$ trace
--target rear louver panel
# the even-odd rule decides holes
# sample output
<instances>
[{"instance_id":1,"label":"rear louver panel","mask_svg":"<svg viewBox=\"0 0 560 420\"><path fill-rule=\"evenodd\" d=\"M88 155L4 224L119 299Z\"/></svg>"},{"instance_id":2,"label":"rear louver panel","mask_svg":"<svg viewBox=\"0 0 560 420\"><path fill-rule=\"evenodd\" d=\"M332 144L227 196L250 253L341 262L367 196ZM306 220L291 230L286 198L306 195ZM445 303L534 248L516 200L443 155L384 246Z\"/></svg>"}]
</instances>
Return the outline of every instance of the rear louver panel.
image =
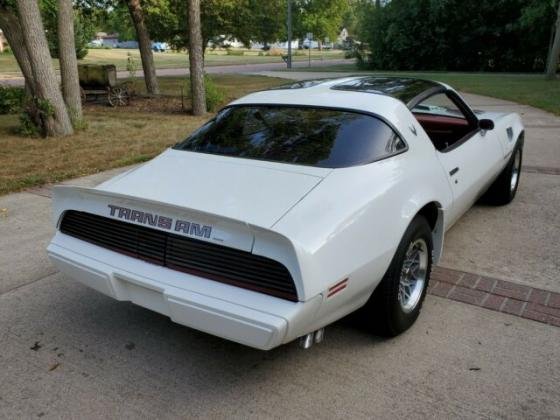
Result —
<instances>
[{"instance_id":1,"label":"rear louver panel","mask_svg":"<svg viewBox=\"0 0 560 420\"><path fill-rule=\"evenodd\" d=\"M202 277L290 300L297 301L297 294L292 277L285 266L274 260L247 252L169 233L84 212L74 211L66 211L60 226L61 232L74 237L117 252L155 264Z\"/></svg>"}]
</instances>

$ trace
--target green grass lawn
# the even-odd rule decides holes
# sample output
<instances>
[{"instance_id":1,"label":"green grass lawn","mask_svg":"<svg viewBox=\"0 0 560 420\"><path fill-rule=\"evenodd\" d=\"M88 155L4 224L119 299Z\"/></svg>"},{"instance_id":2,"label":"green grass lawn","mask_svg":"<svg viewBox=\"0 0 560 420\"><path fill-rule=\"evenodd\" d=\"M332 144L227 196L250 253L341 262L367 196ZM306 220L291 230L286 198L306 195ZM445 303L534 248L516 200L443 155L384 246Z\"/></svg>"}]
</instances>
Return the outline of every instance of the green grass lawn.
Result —
<instances>
[{"instance_id":1,"label":"green grass lawn","mask_svg":"<svg viewBox=\"0 0 560 420\"><path fill-rule=\"evenodd\" d=\"M279 78L255 75L221 74L210 75L210 77L216 84L225 93L224 104L242 96L249 92L262 90L288 83L290 80ZM158 77L161 93L165 95L177 96L181 96L181 87L186 87L188 80L184 77L174 76L168 77ZM135 87L139 93L145 94L145 87L143 79L137 79L135 82Z\"/></svg>"},{"instance_id":2,"label":"green grass lawn","mask_svg":"<svg viewBox=\"0 0 560 420\"><path fill-rule=\"evenodd\" d=\"M339 72L349 72L356 74L397 75L435 80L448 84L463 92L483 95L512 101L532 106L560 115L560 79L551 81L545 80L542 74L485 73L434 72L366 72L358 71L357 66L344 64L325 67L313 67L305 69L298 69L294 71Z\"/></svg>"},{"instance_id":3,"label":"green grass lawn","mask_svg":"<svg viewBox=\"0 0 560 420\"><path fill-rule=\"evenodd\" d=\"M259 63L282 62L281 56L275 55L263 55L259 56L259 50L242 50L243 55L227 55L227 51L223 50L207 50L205 57L205 64L208 66L217 66L241 64L254 64ZM140 54L138 49L90 49L88 55L79 63L90 64L94 63L101 64L115 64L119 70L126 70L127 58L127 54L131 54L135 59L140 70L141 68ZM177 68L188 67L188 55L184 52L172 52L158 53L154 52L155 63L157 68ZM19 68L12 54L0 54L0 78L3 76L20 76ZM322 58L327 59L343 58L343 52L336 50L328 50L322 51L312 50L312 59L318 59ZM299 51L292 59L299 61L304 61L308 59L307 52ZM58 60L53 60L56 68L58 68Z\"/></svg>"},{"instance_id":4,"label":"green grass lawn","mask_svg":"<svg viewBox=\"0 0 560 420\"><path fill-rule=\"evenodd\" d=\"M109 169L146 161L182 139L214 115L210 113L200 118L182 112L182 101L180 97L180 87L184 82L184 78L175 78L160 77L160 84L166 96L158 98L135 97L129 107L111 108L105 102L85 104L84 111L87 128L67 137L57 138L39 138L23 137L16 132L19 123L17 115L0 115L0 195L30 187L90 174ZM264 89L288 82L284 79L244 75L211 75L212 79L217 86L225 90L227 102L256 90ZM137 90L142 92L142 84L138 83ZM191 105L186 101L185 108Z\"/></svg>"}]
</instances>

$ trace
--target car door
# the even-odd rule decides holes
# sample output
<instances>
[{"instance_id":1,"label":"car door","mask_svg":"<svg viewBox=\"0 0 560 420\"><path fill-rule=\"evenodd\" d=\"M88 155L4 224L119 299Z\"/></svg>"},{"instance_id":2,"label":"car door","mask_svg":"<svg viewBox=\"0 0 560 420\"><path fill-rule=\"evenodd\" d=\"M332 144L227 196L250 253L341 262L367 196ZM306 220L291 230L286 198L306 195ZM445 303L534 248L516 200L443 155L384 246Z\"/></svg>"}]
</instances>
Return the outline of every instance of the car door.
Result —
<instances>
[{"instance_id":1,"label":"car door","mask_svg":"<svg viewBox=\"0 0 560 420\"><path fill-rule=\"evenodd\" d=\"M453 92L448 91L435 94L423 100L411 110L436 147L438 158L444 168L453 192L453 204L449 211L447 219L448 226L452 224L463 214L467 211L487 187L494 176L495 169L503 157L503 152L494 132L490 130L480 130L477 118L467 105Z\"/></svg>"}]
</instances>

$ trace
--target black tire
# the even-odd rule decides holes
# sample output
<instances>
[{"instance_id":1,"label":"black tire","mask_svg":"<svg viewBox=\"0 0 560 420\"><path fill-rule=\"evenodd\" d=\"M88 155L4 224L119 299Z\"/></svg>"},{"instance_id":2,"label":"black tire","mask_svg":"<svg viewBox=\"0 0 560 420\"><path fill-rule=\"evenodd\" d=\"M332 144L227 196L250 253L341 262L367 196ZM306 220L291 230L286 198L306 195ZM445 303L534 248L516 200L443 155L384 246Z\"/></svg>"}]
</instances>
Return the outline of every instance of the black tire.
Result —
<instances>
[{"instance_id":1,"label":"black tire","mask_svg":"<svg viewBox=\"0 0 560 420\"><path fill-rule=\"evenodd\" d=\"M518 144L513 151L510 160L507 165L500 174L484 195L482 199L483 202L494 205L505 205L510 203L515 197L519 185L519 181L521 173L523 149L522 144ZM515 178L515 186L513 179L515 175L515 171L517 171L517 175Z\"/></svg>"},{"instance_id":2,"label":"black tire","mask_svg":"<svg viewBox=\"0 0 560 420\"><path fill-rule=\"evenodd\" d=\"M423 216L418 215L411 223L403 236L391 263L384 277L378 286L364 309L365 322L372 327L373 332L382 336L393 337L407 330L418 318L425 296L431 272L433 247L432 234L429 224ZM425 269L425 280L417 301L413 307L405 310L399 299L399 292L401 280L401 275L409 247L418 241L423 241L427 249L427 265Z\"/></svg>"}]
</instances>

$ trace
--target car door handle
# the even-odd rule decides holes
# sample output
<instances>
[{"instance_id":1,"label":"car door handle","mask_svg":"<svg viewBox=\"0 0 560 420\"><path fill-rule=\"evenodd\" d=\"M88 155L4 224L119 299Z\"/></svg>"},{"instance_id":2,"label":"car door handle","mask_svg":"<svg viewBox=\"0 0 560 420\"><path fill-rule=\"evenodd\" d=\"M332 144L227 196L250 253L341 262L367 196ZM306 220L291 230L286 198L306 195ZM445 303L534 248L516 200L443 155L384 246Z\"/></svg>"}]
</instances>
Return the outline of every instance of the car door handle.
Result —
<instances>
[{"instance_id":1,"label":"car door handle","mask_svg":"<svg viewBox=\"0 0 560 420\"><path fill-rule=\"evenodd\" d=\"M456 167L449 172L450 176L452 176L456 174L459 170L459 167Z\"/></svg>"}]
</instances>

